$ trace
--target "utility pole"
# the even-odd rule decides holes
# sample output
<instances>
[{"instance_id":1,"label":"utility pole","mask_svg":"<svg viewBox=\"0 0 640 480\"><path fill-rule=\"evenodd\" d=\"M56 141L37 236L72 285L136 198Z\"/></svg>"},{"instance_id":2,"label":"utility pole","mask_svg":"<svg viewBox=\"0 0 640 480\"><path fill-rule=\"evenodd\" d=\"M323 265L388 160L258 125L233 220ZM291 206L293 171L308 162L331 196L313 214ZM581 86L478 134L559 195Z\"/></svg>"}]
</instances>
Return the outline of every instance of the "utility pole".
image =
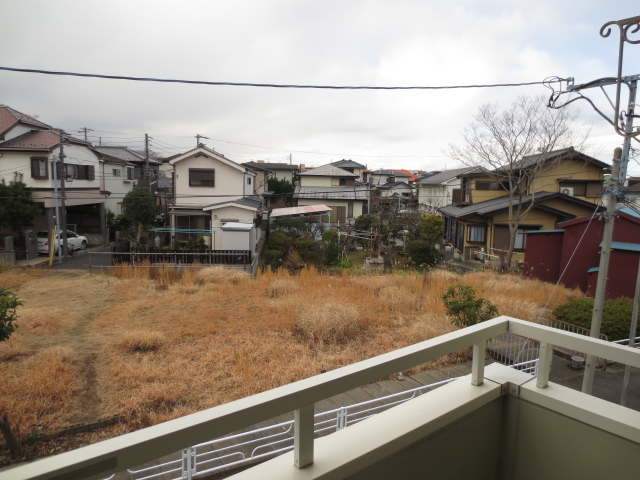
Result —
<instances>
[{"instance_id":1,"label":"utility pole","mask_svg":"<svg viewBox=\"0 0 640 480\"><path fill-rule=\"evenodd\" d=\"M90 131L94 131L93 130L86 127L84 127L79 130L80 133L84 133L84 138L85 142L89 142L88 141L87 133Z\"/></svg>"},{"instance_id":2,"label":"utility pole","mask_svg":"<svg viewBox=\"0 0 640 480\"><path fill-rule=\"evenodd\" d=\"M144 169L143 178L145 179L146 185L149 189L151 192L151 187L149 171L149 138L148 134L145 134L145 165Z\"/></svg>"},{"instance_id":3,"label":"utility pole","mask_svg":"<svg viewBox=\"0 0 640 480\"><path fill-rule=\"evenodd\" d=\"M60 196L58 190L58 176L59 168L58 163L59 159L54 153L53 155L52 168L54 184L55 200L55 235L52 237L50 237L50 245L53 245L55 248L55 239L59 237L60 233ZM58 256L58 263L62 263L62 259L60 253L60 249L53 253Z\"/></svg>"},{"instance_id":4,"label":"utility pole","mask_svg":"<svg viewBox=\"0 0 640 480\"><path fill-rule=\"evenodd\" d=\"M623 148L615 148L612 173L608 187L603 199L608 209L604 215L605 222L593 311L590 337L599 338L605 296L609 262L619 188L625 185L631 139L639 140L640 129L634 131L633 124L637 83L640 75L622 77L623 65L623 53L625 43L636 44L640 42L631 38L628 34L637 32L640 28L640 16L608 22L600 28L600 36L607 38L615 25L619 30L619 43L617 76L613 78L603 78L581 85L573 86L573 78L566 79L567 85L566 91L557 92L549 85L553 92L550 98L549 108L561 108L580 98L591 101L581 94L580 90L596 87L601 88L615 112L611 121L591 103L598 112L613 126L616 133L624 137ZM593 385L596 358L589 353L586 359L582 388L583 393L591 394ZM624 84L629 90L627 111L621 111L621 91ZM570 100L561 105L557 105L558 100L564 93L577 93L578 97ZM603 86L616 85L615 105L609 98ZM623 391L623 403L625 395Z\"/></svg>"},{"instance_id":5,"label":"utility pole","mask_svg":"<svg viewBox=\"0 0 640 480\"><path fill-rule=\"evenodd\" d=\"M615 148L612 173L607 191L604 196L607 210L604 216L605 221L598 274L590 332L590 336L594 338L599 338L601 325L603 308L605 299L607 278L617 203L617 193L619 185L620 163L622 148ZM588 354L586 360L582 388L583 393L591 394L592 390L597 358L593 354Z\"/></svg>"},{"instance_id":6,"label":"utility pole","mask_svg":"<svg viewBox=\"0 0 640 480\"><path fill-rule=\"evenodd\" d=\"M200 142L201 137L203 139L209 139L208 137L198 134L197 133L195 137L197 141L196 146L196 148L200 147L201 143Z\"/></svg>"},{"instance_id":7,"label":"utility pole","mask_svg":"<svg viewBox=\"0 0 640 480\"><path fill-rule=\"evenodd\" d=\"M64 162L64 138L62 134L60 134L60 142L59 161L61 177L61 227L62 231L56 234L61 237L62 245L62 255L65 260L68 258L67 231L66 193L65 186L66 169Z\"/></svg>"}]
</instances>

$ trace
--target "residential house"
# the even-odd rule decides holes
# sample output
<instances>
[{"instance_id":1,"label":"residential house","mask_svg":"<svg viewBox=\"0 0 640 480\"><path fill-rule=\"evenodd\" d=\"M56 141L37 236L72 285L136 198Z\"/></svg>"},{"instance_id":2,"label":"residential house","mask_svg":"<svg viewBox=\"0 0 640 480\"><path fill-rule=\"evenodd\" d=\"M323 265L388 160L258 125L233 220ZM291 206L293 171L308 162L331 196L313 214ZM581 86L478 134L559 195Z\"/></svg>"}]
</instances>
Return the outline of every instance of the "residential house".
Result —
<instances>
[{"instance_id":1,"label":"residential house","mask_svg":"<svg viewBox=\"0 0 640 480\"><path fill-rule=\"evenodd\" d=\"M526 240L523 232L530 230L554 230L560 222L590 214L594 212L602 194L604 176L611 168L605 163L569 148L553 152L547 156L548 168L535 177L520 200L517 195L514 199L515 206L521 203L523 207L534 206L523 219L519 228L513 260L522 261ZM509 235L508 224L508 198L504 183L500 178L499 172L488 172L482 169L460 174L461 189L452 189L452 205L438 209L445 218L445 238L467 259L474 258L477 251L482 250L496 259L508 246ZM525 173L538 159L537 155L524 157L518 167Z\"/></svg>"},{"instance_id":2,"label":"residential house","mask_svg":"<svg viewBox=\"0 0 640 480\"><path fill-rule=\"evenodd\" d=\"M461 168L432 173L419 178L415 183L417 190L418 204L421 211L432 214L438 213L438 209L452 204L454 191L458 191L463 188L463 181L460 176L472 172L482 170L478 167L465 167Z\"/></svg>"},{"instance_id":3,"label":"residential house","mask_svg":"<svg viewBox=\"0 0 640 480\"><path fill-rule=\"evenodd\" d=\"M125 146L105 146L101 145L94 148L106 157L105 158L122 160L134 166L133 177L135 181L135 186L144 186L151 185L152 189L159 188L157 184L159 179L162 175L163 170L161 170L162 161L151 157L147 160L144 155ZM147 179L144 178L146 169L148 170Z\"/></svg>"},{"instance_id":4,"label":"residential house","mask_svg":"<svg viewBox=\"0 0 640 480\"><path fill-rule=\"evenodd\" d=\"M331 164L322 166L301 172L298 176L300 184L295 186L293 197L298 206L305 206L322 204L332 208L330 220L333 223L337 222L342 223L352 220L367 212L370 186L356 183L358 175Z\"/></svg>"},{"instance_id":5,"label":"residential house","mask_svg":"<svg viewBox=\"0 0 640 480\"><path fill-rule=\"evenodd\" d=\"M269 178L275 178L274 172L265 167L260 164L255 164L255 162L249 162L241 164L256 173L255 181L253 183L253 195L262 196L265 191L269 191L268 184Z\"/></svg>"},{"instance_id":6,"label":"residential house","mask_svg":"<svg viewBox=\"0 0 640 480\"><path fill-rule=\"evenodd\" d=\"M117 215L122 214L122 202L127 193L133 189L135 183L134 176L134 165L118 158L107 156L103 156L100 175L101 181L101 190L105 197L105 208Z\"/></svg>"},{"instance_id":7,"label":"residential house","mask_svg":"<svg viewBox=\"0 0 640 480\"><path fill-rule=\"evenodd\" d=\"M336 162L332 162L333 167L334 166L355 174L359 176L356 181L363 183L368 183L369 179L370 170L368 170L366 166L351 160L344 159Z\"/></svg>"},{"instance_id":8,"label":"residential house","mask_svg":"<svg viewBox=\"0 0 640 480\"><path fill-rule=\"evenodd\" d=\"M603 229L604 213L579 218L560 223L556 229L526 232L527 241L524 268L525 276L555 283L559 281L566 286L580 289L594 296L599 272L600 249L603 238ZM615 216L606 293L606 298L616 298L620 296L634 297L640 254L640 213L628 207L617 209Z\"/></svg>"},{"instance_id":9,"label":"residential house","mask_svg":"<svg viewBox=\"0 0 640 480\"><path fill-rule=\"evenodd\" d=\"M174 204L170 212L176 238L184 242L190 237L197 241L201 236L212 236L212 247L218 250L235 250L237 245L224 243L220 234L216 239L216 234L222 231L224 225L231 222L254 226L247 235L251 235L255 243L260 239L260 230L255 227L261 217L262 199L253 195L253 187L256 176L254 171L227 158L219 152L202 145L174 158L170 162L174 169L175 185L175 197Z\"/></svg>"},{"instance_id":10,"label":"residential house","mask_svg":"<svg viewBox=\"0 0 640 480\"><path fill-rule=\"evenodd\" d=\"M376 186L380 186L389 183L393 183L399 181L407 182L408 184L413 175L409 172L405 173L405 171L383 169L379 169L371 172L369 178L369 183Z\"/></svg>"},{"instance_id":11,"label":"residential house","mask_svg":"<svg viewBox=\"0 0 640 480\"><path fill-rule=\"evenodd\" d=\"M299 165L281 162L268 162L261 160L243 163L245 164L242 164L250 168L257 167L268 170L271 178L275 178L281 180L286 180L293 183L294 178L296 174L300 169Z\"/></svg>"},{"instance_id":12,"label":"residential house","mask_svg":"<svg viewBox=\"0 0 640 480\"><path fill-rule=\"evenodd\" d=\"M24 114L10 107L2 105L0 111L0 178L7 183L19 179L32 189L34 201L43 207L45 214L35 219L34 230L50 230L56 225L55 210L62 204L55 192L61 185L60 176L65 178L65 204L69 228L76 230L80 233L102 235L106 233L105 214L105 196L102 190L100 175L102 174L102 155L92 147L90 143L71 137L32 117ZM56 173L54 170L59 158L61 139L63 137L64 165L60 164ZM58 174L58 185L54 179L54 173ZM89 241L101 241L96 238Z\"/></svg>"}]
</instances>

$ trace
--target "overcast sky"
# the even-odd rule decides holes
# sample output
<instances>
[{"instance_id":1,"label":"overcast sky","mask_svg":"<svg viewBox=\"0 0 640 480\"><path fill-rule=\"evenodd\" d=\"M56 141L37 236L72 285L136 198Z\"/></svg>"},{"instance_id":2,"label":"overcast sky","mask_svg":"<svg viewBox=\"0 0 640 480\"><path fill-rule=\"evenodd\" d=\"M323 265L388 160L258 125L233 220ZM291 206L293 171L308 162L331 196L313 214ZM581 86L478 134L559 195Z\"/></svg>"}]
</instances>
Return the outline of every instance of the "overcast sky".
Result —
<instances>
[{"instance_id":1,"label":"overcast sky","mask_svg":"<svg viewBox=\"0 0 640 480\"><path fill-rule=\"evenodd\" d=\"M598 33L603 23L640 15L638 0L524 1L505 0L393 1L328 0L180 1L0 0L0 66L86 73L210 81L316 85L431 86L536 82L551 76L574 77L576 84L616 75L619 37L617 26L608 39ZM446 155L448 144L462 141L460 134L480 105L493 101L507 107L518 95L549 95L545 86L429 91L304 90L147 83L0 71L0 102L74 134L82 127L91 128L90 141L143 148L145 132L152 136L152 149L167 156L194 148L196 133L210 137L204 143L238 162L254 160L289 161L315 166L349 157L372 168L443 169L458 166ZM592 155L609 162L614 148L623 144L611 126L582 101L580 121L591 128ZM640 45L625 45L624 75L640 74ZM612 110L600 91L594 88L584 92L610 115ZM630 173L640 172L637 159L629 164Z\"/></svg>"}]
</instances>

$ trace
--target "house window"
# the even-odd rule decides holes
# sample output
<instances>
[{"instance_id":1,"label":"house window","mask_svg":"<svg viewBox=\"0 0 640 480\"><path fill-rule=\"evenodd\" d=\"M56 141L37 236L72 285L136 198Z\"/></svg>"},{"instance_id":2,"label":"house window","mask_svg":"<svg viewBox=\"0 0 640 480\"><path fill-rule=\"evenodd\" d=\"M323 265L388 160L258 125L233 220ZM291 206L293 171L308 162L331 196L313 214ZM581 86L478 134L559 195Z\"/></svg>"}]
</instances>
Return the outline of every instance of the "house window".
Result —
<instances>
[{"instance_id":1,"label":"house window","mask_svg":"<svg viewBox=\"0 0 640 480\"><path fill-rule=\"evenodd\" d=\"M127 180L133 180L135 176L134 173L134 167L127 167Z\"/></svg>"},{"instance_id":2,"label":"house window","mask_svg":"<svg viewBox=\"0 0 640 480\"><path fill-rule=\"evenodd\" d=\"M120 177L121 175L121 170L117 168L116 168L112 170L112 173L114 177Z\"/></svg>"},{"instance_id":3,"label":"house window","mask_svg":"<svg viewBox=\"0 0 640 480\"><path fill-rule=\"evenodd\" d=\"M467 225L467 242L485 242L486 234L486 225Z\"/></svg>"},{"instance_id":4,"label":"house window","mask_svg":"<svg viewBox=\"0 0 640 480\"><path fill-rule=\"evenodd\" d=\"M215 187L215 169L189 168L189 186L204 187Z\"/></svg>"},{"instance_id":5,"label":"house window","mask_svg":"<svg viewBox=\"0 0 640 480\"><path fill-rule=\"evenodd\" d=\"M500 182L494 181L477 181L476 184L476 190L501 190L501 186Z\"/></svg>"},{"instance_id":6,"label":"house window","mask_svg":"<svg viewBox=\"0 0 640 480\"><path fill-rule=\"evenodd\" d=\"M81 165L67 164L66 166L68 175L72 175L74 179L89 180L95 180L95 167L92 165Z\"/></svg>"},{"instance_id":7,"label":"house window","mask_svg":"<svg viewBox=\"0 0 640 480\"><path fill-rule=\"evenodd\" d=\"M31 157L31 174L32 178L48 178L48 167L47 169L48 157Z\"/></svg>"},{"instance_id":8,"label":"house window","mask_svg":"<svg viewBox=\"0 0 640 480\"><path fill-rule=\"evenodd\" d=\"M251 177L247 177L247 185L251 185L252 184L252 180Z\"/></svg>"},{"instance_id":9,"label":"house window","mask_svg":"<svg viewBox=\"0 0 640 480\"><path fill-rule=\"evenodd\" d=\"M347 218L353 218L354 216L354 202L348 202L347 213Z\"/></svg>"}]
</instances>

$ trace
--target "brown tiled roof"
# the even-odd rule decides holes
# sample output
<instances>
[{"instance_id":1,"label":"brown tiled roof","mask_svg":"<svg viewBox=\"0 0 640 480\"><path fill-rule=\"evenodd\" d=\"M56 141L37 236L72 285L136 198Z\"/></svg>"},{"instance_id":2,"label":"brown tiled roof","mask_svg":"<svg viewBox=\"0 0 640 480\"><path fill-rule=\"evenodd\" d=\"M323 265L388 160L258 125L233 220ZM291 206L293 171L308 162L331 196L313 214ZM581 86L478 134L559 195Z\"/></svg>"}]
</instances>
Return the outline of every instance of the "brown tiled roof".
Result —
<instances>
[{"instance_id":1,"label":"brown tiled roof","mask_svg":"<svg viewBox=\"0 0 640 480\"><path fill-rule=\"evenodd\" d=\"M8 106L0 105L0 135L7 131L17 123L23 123L45 129L51 129L51 126L39 121L34 118L15 110Z\"/></svg>"},{"instance_id":2,"label":"brown tiled roof","mask_svg":"<svg viewBox=\"0 0 640 480\"><path fill-rule=\"evenodd\" d=\"M60 137L55 131L49 130L34 130L4 142L0 143L0 150L4 149L27 150L49 150L51 149L60 143ZM91 146L91 144L82 140L71 137L65 136L65 138L68 142L82 145Z\"/></svg>"}]
</instances>

